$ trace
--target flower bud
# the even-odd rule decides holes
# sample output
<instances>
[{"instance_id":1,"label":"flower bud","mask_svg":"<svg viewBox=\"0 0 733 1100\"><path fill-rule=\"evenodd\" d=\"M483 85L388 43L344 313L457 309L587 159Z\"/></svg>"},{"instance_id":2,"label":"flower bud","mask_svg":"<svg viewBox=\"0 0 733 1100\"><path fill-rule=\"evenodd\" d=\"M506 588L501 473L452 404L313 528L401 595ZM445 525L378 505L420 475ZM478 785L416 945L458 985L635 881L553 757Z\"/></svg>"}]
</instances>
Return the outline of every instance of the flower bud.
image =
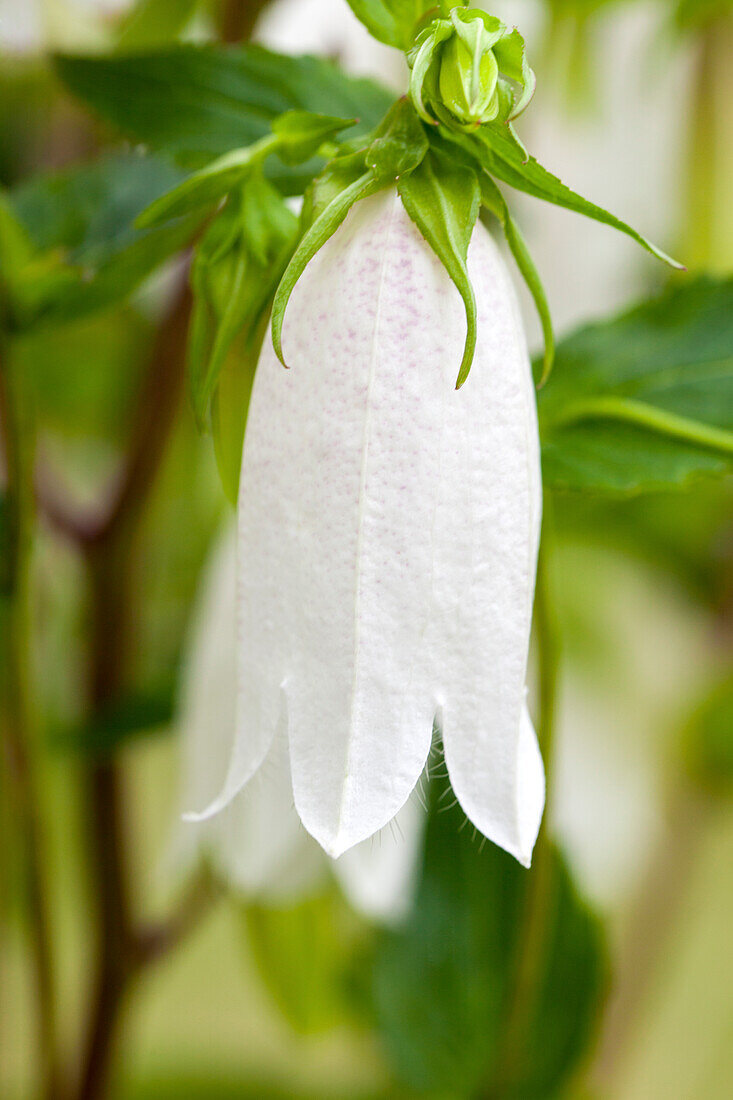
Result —
<instances>
[{"instance_id":1,"label":"flower bud","mask_svg":"<svg viewBox=\"0 0 733 1100\"><path fill-rule=\"evenodd\" d=\"M440 55L438 85L442 104L459 122L473 126L493 121L499 113L499 101L498 88L499 68L492 49L486 43L489 37L482 24L476 19L470 23L462 25L469 35L454 35L444 46Z\"/></svg>"},{"instance_id":2,"label":"flower bud","mask_svg":"<svg viewBox=\"0 0 733 1100\"><path fill-rule=\"evenodd\" d=\"M451 128L470 129L496 120L511 121L526 107L534 89L534 75L526 60L523 39L516 30L509 31L501 20L478 10L453 9L449 18L434 19L418 36L407 58L411 69L410 96L419 116L431 124L441 123Z\"/></svg>"}]
</instances>

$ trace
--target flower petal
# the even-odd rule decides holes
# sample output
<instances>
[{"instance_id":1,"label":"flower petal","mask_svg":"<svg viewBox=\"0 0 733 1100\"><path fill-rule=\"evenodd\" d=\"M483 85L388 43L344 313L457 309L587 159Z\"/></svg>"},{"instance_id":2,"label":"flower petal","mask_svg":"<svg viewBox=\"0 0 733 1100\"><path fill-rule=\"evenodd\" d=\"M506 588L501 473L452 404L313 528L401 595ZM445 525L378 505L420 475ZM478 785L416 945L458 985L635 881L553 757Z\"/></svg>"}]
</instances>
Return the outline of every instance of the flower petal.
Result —
<instances>
[{"instance_id":1,"label":"flower petal","mask_svg":"<svg viewBox=\"0 0 733 1100\"><path fill-rule=\"evenodd\" d=\"M541 514L541 483L538 434L533 382L516 299L502 259L487 233L478 228L470 244L468 264L479 306L477 358L465 387L467 402L450 401L443 438L443 477L436 529L436 555L441 581L436 590L439 629L453 640L446 650L438 699L447 766L452 785L465 812L483 834L528 864L544 797L537 808L538 788L532 754L527 748L527 718L523 717L527 658ZM526 765L529 779L519 773Z\"/></svg>"},{"instance_id":2,"label":"flower petal","mask_svg":"<svg viewBox=\"0 0 733 1100\"><path fill-rule=\"evenodd\" d=\"M355 908L368 917L388 923L398 922L406 915L414 898L426 818L425 813L414 794L389 824L378 834L363 841L346 852L334 862L334 872L344 893Z\"/></svg>"},{"instance_id":3,"label":"flower petal","mask_svg":"<svg viewBox=\"0 0 733 1100\"><path fill-rule=\"evenodd\" d=\"M308 267L294 291L285 323L284 344L291 372L283 372L269 343L264 347L252 396L241 478L239 594L240 706L236 756L220 806L250 776L274 727L279 685L285 694L295 803L304 825L334 858L379 830L401 809L415 784L429 752L434 712L442 708L446 749L458 796L481 829L514 852L522 852L516 806L517 756L539 524L539 475L537 429L530 369L515 298L502 261L487 232L477 227L469 253L469 267L481 306L475 366L464 389L456 394L451 374L466 326L459 294L393 191L361 201Z\"/></svg>"}]
</instances>

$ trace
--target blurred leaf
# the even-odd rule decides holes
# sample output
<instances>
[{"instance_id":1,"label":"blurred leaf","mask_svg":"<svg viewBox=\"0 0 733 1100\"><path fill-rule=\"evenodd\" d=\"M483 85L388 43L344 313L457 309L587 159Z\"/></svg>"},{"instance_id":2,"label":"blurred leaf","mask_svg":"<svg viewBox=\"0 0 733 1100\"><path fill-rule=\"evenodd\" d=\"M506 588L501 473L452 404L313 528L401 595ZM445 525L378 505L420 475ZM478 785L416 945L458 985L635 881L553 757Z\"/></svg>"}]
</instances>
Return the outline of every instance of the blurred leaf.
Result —
<instances>
[{"instance_id":1,"label":"blurred leaf","mask_svg":"<svg viewBox=\"0 0 733 1100\"><path fill-rule=\"evenodd\" d=\"M510 856L491 844L483 845L466 824L460 807L445 802L451 791L446 781L433 782L432 809L426 839L425 871L412 914L398 933L384 933L374 964L374 1000L378 1024L397 1074L420 1094L440 1094L456 1098L495 1094L513 1100L545 1100L554 1095L589 1045L605 983L605 949L598 921L579 899L561 857L549 849L538 858L537 867L526 872ZM548 860L544 870L549 875L538 996L527 1007L523 1044L507 1073L503 1043L510 1005L516 991L518 932L523 928L523 904L533 875L539 874L539 858Z\"/></svg>"},{"instance_id":2,"label":"blurred leaf","mask_svg":"<svg viewBox=\"0 0 733 1100\"><path fill-rule=\"evenodd\" d=\"M413 42L417 25L428 10L439 8L435 0L348 0L349 5L357 17L367 28L374 37L385 44L403 50L409 49Z\"/></svg>"},{"instance_id":3,"label":"blurred leaf","mask_svg":"<svg viewBox=\"0 0 733 1100\"><path fill-rule=\"evenodd\" d=\"M176 37L190 21L200 0L137 0L125 17L118 34L117 43L118 49L127 51L164 45Z\"/></svg>"},{"instance_id":4,"label":"blurred leaf","mask_svg":"<svg viewBox=\"0 0 733 1100\"><path fill-rule=\"evenodd\" d=\"M91 457L95 443L109 442L116 446L127 440L132 400L147 362L151 323L129 305L119 309L89 315L59 327L40 326L15 339L14 350L19 366L33 381L36 408L41 432L63 440L65 457L69 458L78 471L104 479L110 474L103 464ZM79 444L78 462L74 463L75 442ZM63 462L57 473L64 480ZM89 488L82 483L78 488Z\"/></svg>"},{"instance_id":5,"label":"blurred leaf","mask_svg":"<svg viewBox=\"0 0 733 1100\"><path fill-rule=\"evenodd\" d=\"M9 595L12 589L11 558L11 529L7 498L5 491L0 491L0 599Z\"/></svg>"},{"instance_id":6,"label":"blurred leaf","mask_svg":"<svg viewBox=\"0 0 733 1100\"><path fill-rule=\"evenodd\" d=\"M696 29L721 19L728 18L733 14L733 0L678 0L675 15L675 19L678 26L684 29Z\"/></svg>"},{"instance_id":7,"label":"blurred leaf","mask_svg":"<svg viewBox=\"0 0 733 1100\"><path fill-rule=\"evenodd\" d=\"M647 493L631 499L596 494L566 493L556 498L554 513L558 526L587 541L616 546L639 557L655 569L660 570L683 586L693 598L718 615L733 597L733 478L698 481L693 492L687 492L682 507L678 492L671 490Z\"/></svg>"},{"instance_id":8,"label":"blurred leaf","mask_svg":"<svg viewBox=\"0 0 733 1100\"><path fill-rule=\"evenodd\" d=\"M180 175L170 164L155 158L131 154L112 154L92 163L55 173L36 176L12 193L13 209L39 253L63 257L65 278L40 297L34 321L48 323L66 321L123 300L158 266L187 243L201 219L197 216L144 232L133 226L139 213L180 179Z\"/></svg>"},{"instance_id":9,"label":"blurred leaf","mask_svg":"<svg viewBox=\"0 0 733 1100\"><path fill-rule=\"evenodd\" d=\"M95 715L83 726L64 730L55 735L54 740L58 746L94 755L105 755L116 751L120 744L132 738L158 731L172 722L175 704L176 687L174 679L171 683L162 685L156 692L131 692Z\"/></svg>"},{"instance_id":10,"label":"blurred leaf","mask_svg":"<svg viewBox=\"0 0 733 1100\"><path fill-rule=\"evenodd\" d=\"M369 80L348 77L335 65L317 58L284 56L254 45L241 48L183 46L134 56L93 57L57 57L58 72L71 90L126 135L173 156L192 168L203 165L216 156L250 144L266 135L275 117L294 109L361 120L353 133L366 133L377 124L394 99L389 92ZM318 167L290 169L273 158L269 173L288 193L298 193Z\"/></svg>"},{"instance_id":11,"label":"blurred leaf","mask_svg":"<svg viewBox=\"0 0 733 1100\"><path fill-rule=\"evenodd\" d=\"M686 732L685 744L688 767L694 779L707 791L713 791L723 795L730 793L733 780L733 675L732 674L709 694L693 717Z\"/></svg>"},{"instance_id":12,"label":"blurred leaf","mask_svg":"<svg viewBox=\"0 0 733 1100\"><path fill-rule=\"evenodd\" d=\"M306 1034L325 1030L344 1024L350 1005L346 976L355 944L365 929L333 886L328 892L286 908L252 905L243 910L249 946L262 980L284 1016L295 1030Z\"/></svg>"},{"instance_id":13,"label":"blurred leaf","mask_svg":"<svg viewBox=\"0 0 733 1100\"><path fill-rule=\"evenodd\" d=\"M540 394L539 405L545 484L552 488L629 492L681 485L697 474L723 474L733 466L733 279L718 281L704 278L687 282L613 320L585 327L563 341L557 351L557 365L551 384Z\"/></svg>"}]
</instances>

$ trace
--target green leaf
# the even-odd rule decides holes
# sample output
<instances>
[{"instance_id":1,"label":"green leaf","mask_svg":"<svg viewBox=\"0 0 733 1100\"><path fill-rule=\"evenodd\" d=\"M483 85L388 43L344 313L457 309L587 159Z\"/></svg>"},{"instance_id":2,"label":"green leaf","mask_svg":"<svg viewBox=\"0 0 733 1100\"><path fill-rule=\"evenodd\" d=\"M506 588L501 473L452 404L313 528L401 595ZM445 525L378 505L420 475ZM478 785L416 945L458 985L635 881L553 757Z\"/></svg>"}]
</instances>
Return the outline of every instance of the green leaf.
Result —
<instances>
[{"instance_id":1,"label":"green leaf","mask_svg":"<svg viewBox=\"0 0 733 1100\"><path fill-rule=\"evenodd\" d=\"M373 170L369 169L343 190L336 194L326 205L307 229L297 247L277 289L272 307L272 337L274 350L285 367L282 348L282 330L285 312L294 287L310 261L343 222L354 203L378 191L384 185Z\"/></svg>"},{"instance_id":2,"label":"green leaf","mask_svg":"<svg viewBox=\"0 0 733 1100\"><path fill-rule=\"evenodd\" d=\"M357 17L367 28L373 36L385 44L403 50L409 49L412 44L416 29L424 14L437 6L435 0L348 0L349 5Z\"/></svg>"},{"instance_id":3,"label":"green leaf","mask_svg":"<svg viewBox=\"0 0 733 1100\"><path fill-rule=\"evenodd\" d=\"M446 780L434 781L426 840L424 873L413 911L399 931L381 936L372 972L377 1023L396 1073L415 1093L456 1097L501 1096L511 1100L544 1100L557 1094L590 1043L605 982L605 950L599 923L579 898L561 858L551 849L537 855L536 865L528 872L494 845L480 843L457 804L450 806L451 791ZM508 1015L518 993L517 968L523 940L525 904L533 875L548 875L543 895L543 939L539 944L536 995L525 993L523 1043L509 1063L505 1046Z\"/></svg>"},{"instance_id":4,"label":"green leaf","mask_svg":"<svg viewBox=\"0 0 733 1100\"><path fill-rule=\"evenodd\" d=\"M555 351L555 341L551 315L544 288L518 224L511 215L503 196L493 181L486 173L482 173L480 180L482 204L497 217L504 230L506 240L521 274L533 298L542 326L544 341L544 352L542 368L538 383L540 387L545 386L553 367Z\"/></svg>"},{"instance_id":5,"label":"green leaf","mask_svg":"<svg viewBox=\"0 0 733 1100\"><path fill-rule=\"evenodd\" d=\"M443 137L460 145L471 154L490 175L525 193L583 215L616 229L633 239L651 254L678 270L684 267L674 260L629 225L602 208L592 203L573 191L526 153L511 127L500 123L494 123L481 128L473 134L458 134L441 125L440 132Z\"/></svg>"},{"instance_id":6,"label":"green leaf","mask_svg":"<svg viewBox=\"0 0 733 1100\"><path fill-rule=\"evenodd\" d=\"M688 769L695 781L707 791L723 795L729 794L733 785L733 675L728 675L701 703L688 726L685 737L685 746Z\"/></svg>"},{"instance_id":7,"label":"green leaf","mask_svg":"<svg viewBox=\"0 0 733 1100\"><path fill-rule=\"evenodd\" d=\"M695 30L706 27L715 22L729 18L733 12L733 0L678 0L675 15L675 20L678 26L684 30L691 29Z\"/></svg>"},{"instance_id":8,"label":"green leaf","mask_svg":"<svg viewBox=\"0 0 733 1100\"><path fill-rule=\"evenodd\" d=\"M465 346L455 388L460 387L468 376L475 352L477 315L475 297L466 266L467 250L479 210L480 194L478 179L472 170L449 160L431 151L413 173L400 179L398 189L407 212L443 264L462 297L466 311L467 331Z\"/></svg>"},{"instance_id":9,"label":"green leaf","mask_svg":"<svg viewBox=\"0 0 733 1100\"><path fill-rule=\"evenodd\" d=\"M198 5L199 0L138 0L125 17L118 33L116 45L118 49L127 51L164 45L180 33L190 21Z\"/></svg>"},{"instance_id":10,"label":"green leaf","mask_svg":"<svg viewBox=\"0 0 733 1100\"><path fill-rule=\"evenodd\" d=\"M12 193L12 208L38 255L56 264L55 277L43 283L41 270L35 305L28 322L55 324L74 319L124 300L154 270L189 241L201 221L197 215L159 229L140 231L134 227L136 218L149 203L180 179L179 172L160 159L133 154L112 154L90 164L35 177Z\"/></svg>"},{"instance_id":11,"label":"green leaf","mask_svg":"<svg viewBox=\"0 0 733 1100\"><path fill-rule=\"evenodd\" d=\"M350 1012L346 976L358 938L364 935L363 926L334 888L327 891L291 906L248 906L244 911L248 945L264 984L288 1023L301 1034L312 1034L343 1025Z\"/></svg>"},{"instance_id":12,"label":"green leaf","mask_svg":"<svg viewBox=\"0 0 733 1100\"><path fill-rule=\"evenodd\" d=\"M374 169L379 176L388 179L395 179L414 170L421 162L427 153L429 146L425 130L410 101L403 97L394 104L377 130L366 152L366 165Z\"/></svg>"},{"instance_id":13,"label":"green leaf","mask_svg":"<svg viewBox=\"0 0 733 1100\"><path fill-rule=\"evenodd\" d=\"M115 752L121 744L135 737L140 737L170 725L174 717L176 688L175 681L171 680L152 691L132 691L95 714L83 726L64 729L53 734L54 743L61 748L72 749L86 754L103 756Z\"/></svg>"},{"instance_id":14,"label":"green leaf","mask_svg":"<svg viewBox=\"0 0 733 1100\"><path fill-rule=\"evenodd\" d=\"M335 64L317 58L284 56L254 45L237 49L215 46L184 45L138 55L92 56L63 56L56 59L57 70L71 91L127 136L174 157L188 167L200 167L215 157L249 145L269 134L274 118L292 109L361 120L353 132L364 135L374 129L393 101L393 95L370 80L347 77ZM318 168L293 169L272 158L267 172L286 193L299 193Z\"/></svg>"},{"instance_id":15,"label":"green leaf","mask_svg":"<svg viewBox=\"0 0 733 1100\"><path fill-rule=\"evenodd\" d=\"M704 278L687 282L613 320L585 327L560 343L553 383L540 393L539 407L545 484L551 487L626 493L682 485L698 474L721 474L733 468L733 279L716 281Z\"/></svg>"}]
</instances>

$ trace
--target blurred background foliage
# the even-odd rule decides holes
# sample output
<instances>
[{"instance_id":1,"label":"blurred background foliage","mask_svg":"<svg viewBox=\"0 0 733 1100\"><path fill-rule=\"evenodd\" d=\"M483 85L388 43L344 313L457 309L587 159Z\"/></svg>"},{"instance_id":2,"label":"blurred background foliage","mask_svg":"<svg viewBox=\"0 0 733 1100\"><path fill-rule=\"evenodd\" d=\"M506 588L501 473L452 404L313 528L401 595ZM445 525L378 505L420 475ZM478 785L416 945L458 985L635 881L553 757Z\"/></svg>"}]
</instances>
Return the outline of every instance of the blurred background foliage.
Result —
<instances>
[{"instance_id":1,"label":"blurred background foliage","mask_svg":"<svg viewBox=\"0 0 733 1100\"><path fill-rule=\"evenodd\" d=\"M651 411L684 415L722 432L733 427L732 11L729 0L503 0L490 8L525 31L540 90L522 126L523 139L552 170L680 255L691 271L671 278L601 226L517 198L561 336L555 374L539 400L551 543L552 631L563 655L545 841L530 875L472 833L434 763L423 865L414 905L402 923L385 929L355 914L331 883L298 903L274 905L204 886L205 902L185 896L173 937L126 971L108 1093L123 1100L312 1097L574 1098L724 1100L733 1082L733 1004L728 922L733 896L732 486L728 460L692 441L645 433L635 424L572 420L573 402L631 396ZM32 1097L40 1068L50 1096L67 1097L64 1075L36 1063L32 928L39 915L25 867L29 837L42 841L61 1065L74 1077L76 1052L90 1049L89 1004L119 987L114 951L127 958L127 908L170 935L167 913L178 910L165 861L177 809L179 667L203 564L228 511L209 438L198 434L181 382L188 300L183 250L199 227L195 215L149 231L134 228L135 216L193 166L266 133L271 117L293 105L374 123L390 96L363 76L402 88L401 59L367 38L343 0L0 0L0 263L13 277L1 342L32 406L37 513L32 532L33 741L28 752L40 814L29 824L12 796L18 760L6 755L0 773L0 1094L10 1100ZM0 657L7 682L14 584L11 503L0 495ZM335 58L354 79L314 58L275 63L267 54L222 53L212 44L253 37L275 49ZM116 895L104 868L124 854L125 897ZM123 802L110 857L97 830ZM303 185L293 169L277 164L271 178L287 193Z\"/></svg>"}]
</instances>

